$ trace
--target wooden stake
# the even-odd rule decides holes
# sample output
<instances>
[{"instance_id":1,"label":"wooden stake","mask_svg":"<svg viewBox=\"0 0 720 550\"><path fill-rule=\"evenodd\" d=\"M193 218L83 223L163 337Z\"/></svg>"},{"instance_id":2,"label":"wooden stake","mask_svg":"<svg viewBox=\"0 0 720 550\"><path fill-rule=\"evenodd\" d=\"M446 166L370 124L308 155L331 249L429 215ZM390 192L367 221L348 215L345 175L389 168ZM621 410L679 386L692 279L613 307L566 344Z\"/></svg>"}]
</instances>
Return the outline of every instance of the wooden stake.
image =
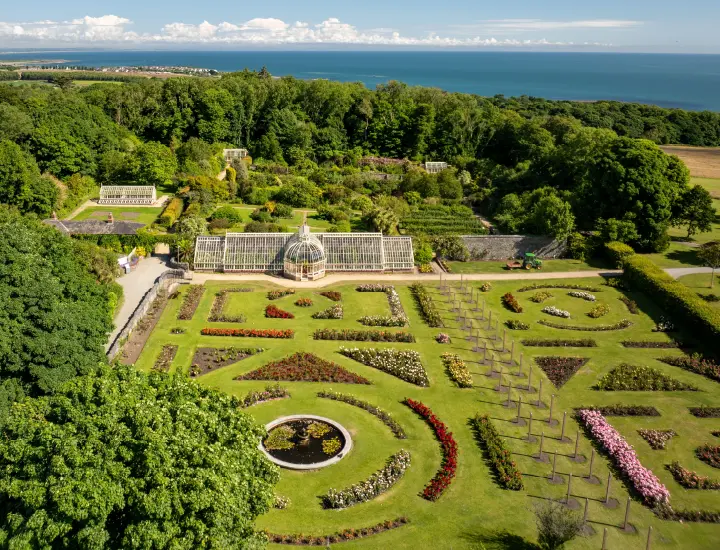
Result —
<instances>
[{"instance_id":1,"label":"wooden stake","mask_svg":"<svg viewBox=\"0 0 720 550\"><path fill-rule=\"evenodd\" d=\"M523 361L523 352L520 353L520 354L518 370L517 376L519 377L522 375Z\"/></svg>"},{"instance_id":2,"label":"wooden stake","mask_svg":"<svg viewBox=\"0 0 720 550\"><path fill-rule=\"evenodd\" d=\"M569 474L567 491L566 500L566 504L569 503L571 495L571 489L572 477L572 473Z\"/></svg>"},{"instance_id":3,"label":"wooden stake","mask_svg":"<svg viewBox=\"0 0 720 550\"><path fill-rule=\"evenodd\" d=\"M610 496L610 490L612 475L611 473L608 473L608 475L606 487L605 504L609 504Z\"/></svg>"},{"instance_id":4,"label":"wooden stake","mask_svg":"<svg viewBox=\"0 0 720 550\"><path fill-rule=\"evenodd\" d=\"M538 395L537 406L540 407L542 403L541 399L542 393L542 384L543 382L542 377L539 382L539 388ZM532 368L530 368L529 373L528 391L531 391L531 386L530 381L532 372Z\"/></svg>"},{"instance_id":5,"label":"wooden stake","mask_svg":"<svg viewBox=\"0 0 720 550\"><path fill-rule=\"evenodd\" d=\"M551 398L549 412L548 424L551 425L552 423L552 416L553 412L554 400L555 395L553 394L551 394Z\"/></svg>"},{"instance_id":6,"label":"wooden stake","mask_svg":"<svg viewBox=\"0 0 720 550\"><path fill-rule=\"evenodd\" d=\"M653 528L651 525L648 529L648 533L646 546L646 550L651 550L651 540Z\"/></svg>"},{"instance_id":7,"label":"wooden stake","mask_svg":"<svg viewBox=\"0 0 720 550\"><path fill-rule=\"evenodd\" d=\"M566 420L567 416L567 412L564 412L563 415L562 427L561 432L560 441L564 441L565 437Z\"/></svg>"},{"instance_id":8,"label":"wooden stake","mask_svg":"<svg viewBox=\"0 0 720 550\"><path fill-rule=\"evenodd\" d=\"M529 442L531 438L532 422L533 417L531 411L529 414L528 431L528 433L527 438Z\"/></svg>"},{"instance_id":9,"label":"wooden stake","mask_svg":"<svg viewBox=\"0 0 720 550\"><path fill-rule=\"evenodd\" d=\"M557 452L554 453L553 461L552 472L550 480L553 481L555 480L556 470L556 464L557 456Z\"/></svg>"},{"instance_id":10,"label":"wooden stake","mask_svg":"<svg viewBox=\"0 0 720 550\"><path fill-rule=\"evenodd\" d=\"M509 408L511 404L511 397L512 383L513 382L509 381L508 386L508 395L506 405ZM500 387L502 390L502 377L501 379Z\"/></svg>"},{"instance_id":11,"label":"wooden stake","mask_svg":"<svg viewBox=\"0 0 720 550\"><path fill-rule=\"evenodd\" d=\"M580 434L579 431L577 431L576 436L575 448L574 459L577 460L579 459L579 438Z\"/></svg>"},{"instance_id":12,"label":"wooden stake","mask_svg":"<svg viewBox=\"0 0 720 550\"><path fill-rule=\"evenodd\" d=\"M602 549L600 550L607 550L607 541L608 529L604 527L603 534Z\"/></svg>"},{"instance_id":13,"label":"wooden stake","mask_svg":"<svg viewBox=\"0 0 720 550\"><path fill-rule=\"evenodd\" d=\"M589 469L588 480L591 480L593 476L593 469L595 452L594 447L591 451L591 456L590 460Z\"/></svg>"},{"instance_id":14,"label":"wooden stake","mask_svg":"<svg viewBox=\"0 0 720 550\"><path fill-rule=\"evenodd\" d=\"M585 498L585 506L584 510L583 519L584 524L586 524L588 519L589 503L589 499L587 498Z\"/></svg>"},{"instance_id":15,"label":"wooden stake","mask_svg":"<svg viewBox=\"0 0 720 550\"><path fill-rule=\"evenodd\" d=\"M521 422L521 408L522 400L521 395L518 394L517 411L517 423L520 424Z\"/></svg>"},{"instance_id":16,"label":"wooden stake","mask_svg":"<svg viewBox=\"0 0 720 550\"><path fill-rule=\"evenodd\" d=\"M629 516L630 512L631 498L629 497L628 496L624 520L623 529L627 529L628 528Z\"/></svg>"}]
</instances>

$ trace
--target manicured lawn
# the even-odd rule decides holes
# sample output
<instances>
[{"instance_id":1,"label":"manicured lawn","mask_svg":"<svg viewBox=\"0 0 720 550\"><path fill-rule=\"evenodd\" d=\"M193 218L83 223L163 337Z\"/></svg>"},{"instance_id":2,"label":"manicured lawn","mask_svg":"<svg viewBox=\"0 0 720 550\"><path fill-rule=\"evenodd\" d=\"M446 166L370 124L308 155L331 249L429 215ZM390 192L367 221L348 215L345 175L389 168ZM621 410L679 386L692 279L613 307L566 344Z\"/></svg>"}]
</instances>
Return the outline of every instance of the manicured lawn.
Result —
<instances>
[{"instance_id":1,"label":"manicured lawn","mask_svg":"<svg viewBox=\"0 0 720 550\"><path fill-rule=\"evenodd\" d=\"M711 274L694 274L685 276L678 279L681 282L696 292L703 294L713 294L720 297L720 270L715 272L714 284L714 288L710 289ZM715 302L710 304L715 307L720 308L720 302Z\"/></svg>"},{"instance_id":2,"label":"manicured lawn","mask_svg":"<svg viewBox=\"0 0 720 550\"><path fill-rule=\"evenodd\" d=\"M471 262L448 262L451 269L451 273L465 274L478 273L505 273L509 272L506 266L507 261L475 261ZM585 271L595 271L599 269L608 269L612 267L600 262L594 261L590 264L576 260L566 259L558 260L543 260L542 272L562 272ZM527 270L527 273L536 273L537 269ZM523 269L512 270L519 273L525 272Z\"/></svg>"},{"instance_id":3,"label":"manicured lawn","mask_svg":"<svg viewBox=\"0 0 720 550\"><path fill-rule=\"evenodd\" d=\"M536 536L531 506L540 498L562 498L567 486L547 483L550 467L533 459L539 444L522 441L528 429L511 424L516 408L504 408L505 397L494 390L498 382L487 377L488 367L482 365L449 309L448 300L435 286L427 286L448 328L428 328L422 320L407 286L396 286L411 323L407 329L418 339L416 344L374 344L367 342L314 341L311 335L316 328L363 328L356 320L364 315L388 314L389 308L384 293L357 293L353 284L326 288L341 292L346 317L339 321L311 319L312 314L335 303L307 289L272 302L264 294L270 286L210 281L192 321L179 321L176 317L184 296L170 301L136 366L148 371L166 342L180 346L172 370L187 373L195 347L264 347L267 351L199 378L199 383L240 397L267 385L263 382L235 381L236 377L299 351L312 352L370 380L373 386L314 383L283 383L293 398L256 405L246 411L263 424L283 415L303 413L324 415L343 424L354 437L354 449L336 465L314 472L282 471L276 493L292 500L286 510L274 510L259 519L258 526L279 533L329 534L344 528L362 528L405 514L412 523L394 531L341 545L345 548L449 548L458 549L525 548L520 537L534 541ZM703 404L720 406L718 383L657 361L658 356L682 353L676 350L624 349L621 340L668 340L668 335L651 332L661 313L642 296L632 295L645 313L632 316L618 298L622 295L595 278L568 283L599 285L598 299L611 307L608 316L595 320L585 316L594 304L567 295L567 290L549 290L555 296L541 305L529 301L534 292L517 293L522 281L495 282L491 291L482 295L496 320L519 319L529 324L532 330L507 333L516 340L516 360L522 351L526 373L533 356L577 356L591 359L559 390L534 366L533 387L543 380L543 402L549 403L551 393L555 394L554 418L577 407L606 404L652 405L662 412L660 418L607 418L635 448L643 465L651 469L670 490L673 507L720 511L718 491L692 491L681 488L663 467L673 460L703 475L720 478L720 473L694 457L694 448L705 443L718 443L709 431L720 430L720 419L698 419L688 414L688 407ZM623 535L617 527L623 520L628 487L613 477L611 495L624 504L611 511L602 506L609 463L604 456L596 456L593 473L603 481L597 486L581 480L589 465L571 462L577 425L569 413L566 431L573 443L559 442L560 427L547 425L548 410L523 404L523 417L533 412L533 434L546 436L545 451L558 451L558 472L574 474L573 493L578 499L590 498L589 518L597 534L569 543L568 549L600 549L603 527L608 527L608 548L645 549L645 535L650 524L655 528L654 548L716 549L720 525L660 521L648 508L634 501L630 518L641 535ZM387 493L371 501L340 511L323 510L317 498L332 487L340 489L361 481L383 466L385 459L402 448L410 451L413 461L404 478ZM459 448L458 475L438 502L429 502L417 496L440 466L439 446L428 426L400 402L407 396L424 402L453 432ZM504 490L496 483L467 423L477 413L489 413L523 474L525 489L518 492ZM420 388L338 354L340 345L418 350L430 379L429 388ZM601 376L621 363L651 366L678 380L699 386L702 392L600 392L592 388ZM388 410L407 432L407 440L396 440L384 425L363 410L342 403L316 398L316 392L330 389L353 395ZM281 340L200 336L200 330L205 326L296 330L295 339ZM254 293L231 293L226 312L246 314L248 322L240 324L206 322L217 290L234 286L253 287ZM458 389L449 379L440 357L446 350L462 356L474 377L474 388ZM586 349L523 348L518 342L525 338L594 338L599 347ZM631 328L613 332L579 332L546 328L537 323L539 319L590 326L615 323L625 318L634 322ZM672 429L678 433L661 452L652 450L636 431L641 428ZM296 315L294 320L265 319L262 310L271 303ZM499 298L511 290L526 311L514 314L502 308ZM571 320L557 319L540 312L548 304L572 312ZM436 344L434 337L443 330L454 338L450 345ZM587 437L580 435L580 452L589 458L592 447ZM311 308L295 307L294 302L303 296L315 302ZM172 327L186 328L186 334L171 335ZM527 378L511 377L514 385L527 384ZM521 394L524 403L537 398L537 394Z\"/></svg>"},{"instance_id":4,"label":"manicured lawn","mask_svg":"<svg viewBox=\"0 0 720 550\"><path fill-rule=\"evenodd\" d=\"M108 220L108 213L112 213L115 220L131 221L143 223L149 225L155 222L163 209L159 208L126 207L106 206L89 207L80 213L72 220L76 221L89 220Z\"/></svg>"},{"instance_id":5,"label":"manicured lawn","mask_svg":"<svg viewBox=\"0 0 720 550\"><path fill-rule=\"evenodd\" d=\"M703 243L720 239L720 179L692 178L691 185L699 184L706 188L714 198L713 203L717 213L716 221L713 225L712 231L705 233L700 233L693 236L691 240L698 243ZM687 231L682 228L671 228L669 232L672 237L685 240L687 236Z\"/></svg>"}]
</instances>

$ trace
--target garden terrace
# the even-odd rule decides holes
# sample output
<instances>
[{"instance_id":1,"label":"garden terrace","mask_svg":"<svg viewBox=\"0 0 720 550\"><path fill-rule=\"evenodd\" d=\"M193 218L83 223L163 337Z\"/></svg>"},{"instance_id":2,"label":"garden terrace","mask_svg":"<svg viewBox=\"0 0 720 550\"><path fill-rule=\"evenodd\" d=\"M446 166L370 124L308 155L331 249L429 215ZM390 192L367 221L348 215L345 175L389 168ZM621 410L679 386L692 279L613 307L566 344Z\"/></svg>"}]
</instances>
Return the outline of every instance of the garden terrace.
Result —
<instances>
[{"instance_id":1,"label":"garden terrace","mask_svg":"<svg viewBox=\"0 0 720 550\"><path fill-rule=\"evenodd\" d=\"M623 347L623 341L669 340L668 336L651 332L664 312L639 292L631 295L640 308L627 329L607 332L571 332L541 325L536 321L550 318L541 311L548 303L571 313L571 320L557 319L557 323L577 323L587 327L617 324L629 315L618 289L603 285L600 278L551 281L556 285L602 288L597 298L610 305L610 312L600 320L584 316L594 304L558 292L542 305L528 299L535 293L517 293L528 281L495 281L487 292L478 294L482 281L451 284L456 296L463 299L461 311L452 311L451 292L430 279L421 283L445 326L441 329L426 325L409 284L391 282L406 314L414 342L314 340L315 332L369 331L357 322L364 316L386 316L390 313L386 288L373 286L374 292L357 292L357 283L306 289L296 284L296 293L268 301L267 292L282 289L269 283L208 281L191 320L175 319L191 287L181 286L179 299L169 301L135 365L150 372L164 345L179 346L169 372L189 373L196 348L263 347L265 351L197 377L197 384L228 393L261 425L292 414L314 414L335 420L353 434L353 450L336 465L311 474L282 472L275 493L290 498L285 509L274 509L259 518L257 528L283 534L304 533L307 541L350 528L375 525L391 517L408 516L412 524L351 542L357 549L398 548L421 545L434 549L440 539L458 549L473 547L463 534L507 531L530 542L536 535L532 514L528 509L528 496L560 500L566 496L568 473L573 473L572 497L582 505L585 497L590 498L589 519L598 534L574 540L568 550L594 550L602 546L602 527L608 527L608 547L642 550L646 538L622 533L626 499L636 491L577 421L573 409L598 408L613 428L633 448L641 465L650 470L671 493L672 512L663 519L638 501L631 503L630 522L641 534L654 527L653 547L712 549L720 533L720 525L695 522L688 528L687 520L720 518L718 491L684 488L665 467L674 461L701 477L719 479L718 471L695 456L695 449L720 442L711 432L720 430L720 398L715 381L693 370L661 362L660 357L686 358L682 348L653 350ZM412 454L412 464L400 479L379 497L340 511L323 508L320 496L368 479L402 448ZM372 384L329 382L257 380L251 373L296 354L308 352ZM623 363L645 365L702 391L601 391L593 388L604 376ZM338 353L342 345L364 350L385 349L418 353L429 385L416 385ZM420 496L440 469L443 454L433 428L402 402L406 397L426 405L451 434L457 449L457 464L452 481L435 503ZM507 490L499 480L486 451L480 448L470 420L477 415L490 417L508 459L522 476L522 490ZM578 355L590 360L558 389L536 363L536 357ZM242 286L255 291L228 295L225 314L246 316L246 324L226 327L207 321L218 291ZM446 352L458 357L472 376L473 388L459 388L449 376L442 356ZM522 340L571 341L591 338L597 346L574 349L524 346ZM341 293L344 319L313 319L313 315L337 303L319 295L321 291ZM638 430L676 432L664 450L654 450ZM509 291L521 302L523 313L505 311L500 298ZM294 314L295 319L274 319L263 316L268 303ZM671 337L702 352L702 342L680 329ZM607 474L612 475L610 497L621 504L615 508L603 506ZM555 451L561 485L548 483ZM526 323L528 330L502 332L510 319ZM481 322L481 308L470 303L470 287L487 305ZM601 484L585 482L594 448L593 474ZM547 463L536 459L542 433ZM299 308L294 302L311 297L313 306ZM267 384L281 383L283 392L267 391ZM450 344L436 343L440 331L448 335ZM491 539L480 539L488 549L496 545ZM578 460L572 460L578 431ZM472 329L462 328L463 314ZM172 334L176 327L183 327L185 334ZM561 424L567 411L564 439ZM493 330L487 330L491 310ZM553 422L549 422L551 399ZM487 362L482 355L487 344Z\"/></svg>"},{"instance_id":2,"label":"garden terrace","mask_svg":"<svg viewBox=\"0 0 720 550\"><path fill-rule=\"evenodd\" d=\"M473 213L468 208L469 215L461 215L451 207L442 206L422 205L417 210L413 210L408 216L402 218L399 227L403 233L412 235L421 234L442 236L451 235L487 235L487 230L480 219L474 217Z\"/></svg>"}]
</instances>

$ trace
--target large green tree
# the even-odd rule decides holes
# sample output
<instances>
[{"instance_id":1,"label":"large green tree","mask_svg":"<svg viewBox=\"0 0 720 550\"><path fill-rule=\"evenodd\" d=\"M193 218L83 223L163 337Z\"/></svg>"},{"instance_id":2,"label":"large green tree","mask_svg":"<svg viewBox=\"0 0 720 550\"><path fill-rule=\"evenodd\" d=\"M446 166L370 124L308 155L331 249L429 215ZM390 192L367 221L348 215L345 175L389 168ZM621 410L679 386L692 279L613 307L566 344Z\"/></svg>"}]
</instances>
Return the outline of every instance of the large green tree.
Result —
<instances>
[{"instance_id":1,"label":"large green tree","mask_svg":"<svg viewBox=\"0 0 720 550\"><path fill-rule=\"evenodd\" d=\"M263 547L262 536L253 531L254 518L268 511L273 497L272 488L279 478L277 468L267 460L257 446L265 430L239 409L239 400L204 388L182 375L143 374L131 367L118 366L77 378L58 388L54 395L26 400L13 406L0 433L0 544L2 548L101 549L251 549Z\"/></svg>"},{"instance_id":2,"label":"large green tree","mask_svg":"<svg viewBox=\"0 0 720 550\"><path fill-rule=\"evenodd\" d=\"M712 197L708 191L700 185L696 185L684 190L677 204L677 210L674 216L675 225L687 227L687 236L690 238L699 232L708 232L712 230L712 225L715 220L716 214Z\"/></svg>"},{"instance_id":3,"label":"large green tree","mask_svg":"<svg viewBox=\"0 0 720 550\"><path fill-rule=\"evenodd\" d=\"M24 213L34 213L45 216L51 212L58 199L58 190L50 180L41 177L38 166L33 157L16 144L4 139L0 144L0 203L15 206Z\"/></svg>"}]
</instances>

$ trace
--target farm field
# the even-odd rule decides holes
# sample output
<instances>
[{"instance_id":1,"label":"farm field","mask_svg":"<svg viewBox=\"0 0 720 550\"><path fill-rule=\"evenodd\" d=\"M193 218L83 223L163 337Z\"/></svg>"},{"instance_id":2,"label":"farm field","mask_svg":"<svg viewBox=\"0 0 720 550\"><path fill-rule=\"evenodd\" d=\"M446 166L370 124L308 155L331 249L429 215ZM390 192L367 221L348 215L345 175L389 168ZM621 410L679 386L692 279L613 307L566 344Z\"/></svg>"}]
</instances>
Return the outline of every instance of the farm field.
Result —
<instances>
[{"instance_id":1,"label":"farm field","mask_svg":"<svg viewBox=\"0 0 720 550\"><path fill-rule=\"evenodd\" d=\"M123 207L102 205L104 206L89 207L79 213L72 221L95 220L107 220L109 213L112 213L115 220L131 221L143 223L147 225L154 223L164 208L142 207Z\"/></svg>"},{"instance_id":2,"label":"farm field","mask_svg":"<svg viewBox=\"0 0 720 550\"><path fill-rule=\"evenodd\" d=\"M675 155L682 159L688 167L692 176L700 178L720 178L720 148L714 147L695 147L687 146L670 145L659 147L667 153Z\"/></svg>"},{"instance_id":3,"label":"farm field","mask_svg":"<svg viewBox=\"0 0 720 550\"><path fill-rule=\"evenodd\" d=\"M309 382L279 382L292 397L259 404L246 409L261 424L289 414L317 414L337 421L352 433L354 449L336 465L305 473L283 470L275 493L290 499L288 507L262 516L257 525L274 533L324 535L348 528L364 528L405 515L411 522L397 529L343 544L343 548L535 548L526 541L536 541L532 504L546 498L561 499L566 494L568 474L573 473L572 496L584 506L584 497L589 498L589 520L595 534L570 542L569 550L601 548L603 527L608 529L608 548L645 549L648 526L654 527L653 548L715 549L720 525L662 521L633 494L630 519L638 534L621 533L629 486L613 472L610 495L621 503L614 509L604 507L605 482L611 469L606 454L595 455L593 471L600 484L586 482L593 445L581 432L578 453L587 459L581 463L571 461L578 425L572 416L573 408L616 404L653 406L661 413L656 417L607 417L609 421L636 450L641 463L655 474L670 492L673 508L720 512L718 491L683 489L664 467L674 460L705 477L720 478L718 470L694 457L697 446L719 442L710 432L720 429L720 419L691 417L688 408L701 405L720 406L717 382L658 361L658 357L683 355L679 349L635 349L622 347L622 340L668 342L673 338L692 344L687 334L652 332L662 314L641 295L627 294L640 307L638 314L629 313L621 292L604 284L601 278L553 280L552 284L590 284L597 299L610 307L606 316L594 320L586 315L596 304L568 295L569 289L550 289L551 296L543 305L530 300L536 291L519 292L524 281L497 282L489 292L479 293L480 282L472 284L473 294L485 302L484 315L473 311L466 291L463 312L484 319L472 321L477 342L459 325L458 313L450 311L450 291L441 291L437 283L425 285L445 327L432 329L424 321L408 286L395 285L410 324L402 329L414 336L416 343L383 343L313 340L316 329L368 329L357 321L364 315L389 315L390 309L384 292L360 293L353 284L323 288L341 293L343 320L313 320L312 315L336 303L314 291L298 289L296 293L270 302L266 293L279 287L250 283L208 282L190 320L177 319L190 287L183 286L178 297L170 300L136 364L139 369L151 371L165 344L178 346L169 370L188 375L196 348L265 348L263 352L198 377L199 383L242 398L272 382L235 380L239 376L299 352L312 353L370 381L371 385ZM410 451L412 465L393 488L373 500L339 511L323 509L318 498L331 488L342 489L365 479L383 466L386 458L402 449ZM435 503L418 496L440 467L440 446L425 422L401 402L407 397L423 402L447 425L458 445L458 474ZM418 351L430 385L422 388L339 354L341 346ZM468 422L478 413L489 415L522 474L523 490L502 490ZM623 363L649 366L676 381L694 386L700 391L601 391L594 389L603 376ZM399 440L375 417L358 407L317 397L317 392L329 390L350 394L387 411L405 431L408 439ZM556 388L534 359L548 355L589 359L564 385ZM557 471L564 483L549 484L551 465L534 459L540 443L525 441L529 427L515 425L517 397L522 397L521 418L526 422L533 413L532 436L545 436L544 452L557 452ZM293 339L243 338L200 335L205 327L236 329L292 329ZM462 357L472 376L472 388L460 389L450 379L440 356L447 351ZM509 400L476 351L475 346L496 347L494 368L502 370L513 386ZM594 339L596 348L542 348L521 345L523 339ZM217 292L244 287L252 292L227 292L223 316L246 316L242 323L208 321ZM591 327L617 324L626 318L633 324L627 328L603 332L554 329L538 324L539 320ZM638 433L638 429L675 430L665 450L653 450ZM509 365L510 353L501 351L506 320L519 320L529 325L529 330L507 331L506 347L515 341L513 357L516 363L523 357L522 376L516 376L518 365ZM515 314L502 306L501 297L511 291L525 311ZM294 319L268 319L263 312L269 304L295 315ZM560 440L561 424L548 424L552 393L554 420L567 413L566 442ZM570 320L550 316L540 311L548 304L571 313ZM523 390L530 369L532 391L542 383L541 407L536 406L538 393ZM499 334L486 329L489 313L500 326ZM438 344L435 339L441 331L452 337L449 344ZM300 298L312 299L312 307L295 306ZM451 291L460 297L459 283Z\"/></svg>"}]
</instances>

